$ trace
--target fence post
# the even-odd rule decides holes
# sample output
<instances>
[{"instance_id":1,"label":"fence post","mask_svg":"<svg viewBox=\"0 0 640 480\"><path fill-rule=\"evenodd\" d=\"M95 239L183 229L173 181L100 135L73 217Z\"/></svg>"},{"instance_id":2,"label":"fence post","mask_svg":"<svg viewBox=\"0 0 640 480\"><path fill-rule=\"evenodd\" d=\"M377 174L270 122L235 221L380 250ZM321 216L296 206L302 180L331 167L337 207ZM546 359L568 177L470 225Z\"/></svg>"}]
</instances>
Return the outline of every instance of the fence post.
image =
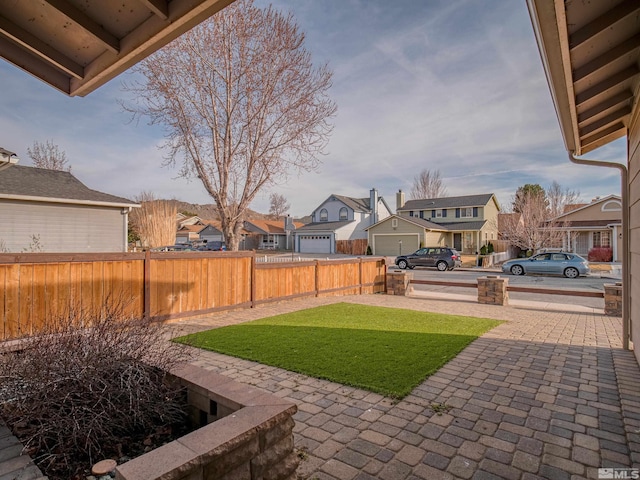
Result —
<instances>
[{"instance_id":1,"label":"fence post","mask_svg":"<svg viewBox=\"0 0 640 480\"><path fill-rule=\"evenodd\" d=\"M151 301L150 297L151 293L151 279L150 270L151 256L151 252L148 248L145 252L143 272L144 279L143 282L143 295L144 309L143 316L147 321L150 317L150 307Z\"/></svg>"},{"instance_id":2,"label":"fence post","mask_svg":"<svg viewBox=\"0 0 640 480\"><path fill-rule=\"evenodd\" d=\"M319 277L320 261L316 259L315 264L315 296L319 298Z\"/></svg>"},{"instance_id":3,"label":"fence post","mask_svg":"<svg viewBox=\"0 0 640 480\"><path fill-rule=\"evenodd\" d=\"M251 257L251 271L250 280L251 284L250 293L250 308L255 308L256 288L257 288L256 283L256 251L253 249Z\"/></svg>"},{"instance_id":4,"label":"fence post","mask_svg":"<svg viewBox=\"0 0 640 480\"><path fill-rule=\"evenodd\" d=\"M362 257L359 257L359 294L362 295L363 293L363 264Z\"/></svg>"}]
</instances>

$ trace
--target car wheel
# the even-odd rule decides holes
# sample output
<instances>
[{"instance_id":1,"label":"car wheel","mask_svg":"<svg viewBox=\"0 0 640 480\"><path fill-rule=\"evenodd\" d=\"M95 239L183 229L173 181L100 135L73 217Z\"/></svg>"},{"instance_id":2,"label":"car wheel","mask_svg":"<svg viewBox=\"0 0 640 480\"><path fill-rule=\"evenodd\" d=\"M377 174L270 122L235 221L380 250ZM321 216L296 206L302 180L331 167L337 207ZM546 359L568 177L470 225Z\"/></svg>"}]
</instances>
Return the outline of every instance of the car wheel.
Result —
<instances>
[{"instance_id":1,"label":"car wheel","mask_svg":"<svg viewBox=\"0 0 640 480\"><path fill-rule=\"evenodd\" d=\"M512 274L517 275L524 275L525 272L524 271L523 267L519 265L513 265L510 270Z\"/></svg>"},{"instance_id":2,"label":"car wheel","mask_svg":"<svg viewBox=\"0 0 640 480\"><path fill-rule=\"evenodd\" d=\"M400 260L399 262L398 260L397 266L401 269L406 269L408 266L408 262L405 260Z\"/></svg>"},{"instance_id":3,"label":"car wheel","mask_svg":"<svg viewBox=\"0 0 640 480\"><path fill-rule=\"evenodd\" d=\"M579 277L579 272L576 268L572 267L568 267L570 268L566 268L564 272L564 276L567 278L571 278L571 279Z\"/></svg>"},{"instance_id":4,"label":"car wheel","mask_svg":"<svg viewBox=\"0 0 640 480\"><path fill-rule=\"evenodd\" d=\"M445 271L449 268L448 267L447 263L443 261L439 261L436 265L437 270L440 271Z\"/></svg>"}]
</instances>

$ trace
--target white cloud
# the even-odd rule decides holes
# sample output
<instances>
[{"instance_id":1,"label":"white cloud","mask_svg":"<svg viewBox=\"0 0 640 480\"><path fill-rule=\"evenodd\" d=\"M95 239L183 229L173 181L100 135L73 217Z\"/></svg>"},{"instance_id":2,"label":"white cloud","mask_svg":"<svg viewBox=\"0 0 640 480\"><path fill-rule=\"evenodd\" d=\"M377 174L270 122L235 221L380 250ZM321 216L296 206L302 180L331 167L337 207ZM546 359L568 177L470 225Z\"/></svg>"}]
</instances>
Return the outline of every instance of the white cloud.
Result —
<instances>
[{"instance_id":1,"label":"white cloud","mask_svg":"<svg viewBox=\"0 0 640 480\"><path fill-rule=\"evenodd\" d=\"M524 2L479 2L471 0L396 0L274 0L275 7L292 11L307 36L307 45L317 62L327 61L335 73L332 94L339 108L327 153L318 172L292 175L286 183L271 189L287 196L293 215L306 216L331 193L363 197L375 186L393 208L397 189L409 190L414 175L424 168L441 171L450 195L496 192L501 203L508 203L518 186L533 182L546 187L553 181L582 193L583 199L620 192L618 172L572 165L567 158ZM23 164L30 164L25 149L36 140L52 139L66 152L75 174L91 188L130 198L145 190L199 204L211 201L199 182L177 178L178 168L163 167L162 129L130 122L116 100L126 97L117 78L85 98L68 98L10 65L0 62L0 106L0 146L19 153ZM624 161L624 145L620 140L595 152L599 159ZM267 212L269 190L258 196L252 208Z\"/></svg>"}]
</instances>

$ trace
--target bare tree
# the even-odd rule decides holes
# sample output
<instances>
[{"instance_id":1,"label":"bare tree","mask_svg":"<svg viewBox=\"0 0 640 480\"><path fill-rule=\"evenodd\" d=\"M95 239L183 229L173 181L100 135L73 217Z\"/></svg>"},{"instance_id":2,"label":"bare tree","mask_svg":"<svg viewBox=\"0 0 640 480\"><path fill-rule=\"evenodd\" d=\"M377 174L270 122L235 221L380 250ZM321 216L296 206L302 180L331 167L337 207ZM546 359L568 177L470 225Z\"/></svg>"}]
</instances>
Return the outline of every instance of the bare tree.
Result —
<instances>
[{"instance_id":1,"label":"bare tree","mask_svg":"<svg viewBox=\"0 0 640 480\"><path fill-rule=\"evenodd\" d=\"M565 213L565 210L568 205L572 205L578 203L580 199L580 193L577 191L571 190L567 188L563 188L555 181L546 189L546 195L548 202L550 218L556 218Z\"/></svg>"},{"instance_id":2,"label":"bare tree","mask_svg":"<svg viewBox=\"0 0 640 480\"><path fill-rule=\"evenodd\" d=\"M570 191L565 191L555 181L549 189L551 198L544 189L532 188L525 188L533 186L527 185L519 188L513 202L513 215L507 215L502 219L501 237L507 240L512 244L523 249L536 251L545 248L555 248L562 247L566 239L566 222L558 218L557 211L563 210L563 206L567 200L571 201L577 197L577 193Z\"/></svg>"},{"instance_id":3,"label":"bare tree","mask_svg":"<svg viewBox=\"0 0 640 480\"><path fill-rule=\"evenodd\" d=\"M290 205L284 195L276 193L272 193L270 196L270 208L269 213L274 219L278 219L286 214L290 208Z\"/></svg>"},{"instance_id":4,"label":"bare tree","mask_svg":"<svg viewBox=\"0 0 640 480\"><path fill-rule=\"evenodd\" d=\"M261 189L285 179L291 170L310 171L317 167L332 128L328 121L336 112L336 105L328 96L332 74L326 65L315 68L304 45L304 35L291 15L284 15L272 8L258 9L251 0L238 0L139 64L135 69L143 79L125 87L134 94L135 105L124 106L135 115L147 115L153 124L164 125L166 132L167 164L182 163L181 176L199 178L217 206L227 247L237 251L244 212Z\"/></svg>"},{"instance_id":5,"label":"bare tree","mask_svg":"<svg viewBox=\"0 0 640 480\"><path fill-rule=\"evenodd\" d=\"M427 169L423 169L419 174L414 177L412 188L409 196L413 199L424 199L444 197L447 193L446 188L443 184L439 170L431 171Z\"/></svg>"},{"instance_id":6,"label":"bare tree","mask_svg":"<svg viewBox=\"0 0 640 480\"><path fill-rule=\"evenodd\" d=\"M134 199L137 203L141 204L141 208L133 208L130 214L129 218L134 231L137 233L141 240L143 246L156 247L175 244L176 234L176 220L177 208L175 202L167 200L157 200L152 192L143 192Z\"/></svg>"},{"instance_id":7,"label":"bare tree","mask_svg":"<svg viewBox=\"0 0 640 480\"><path fill-rule=\"evenodd\" d=\"M32 160L35 167L40 168L54 170L65 171L70 172L72 167L67 165L66 153L59 149L58 145L54 144L52 140L48 140L44 143L38 142L36 140L31 148L27 148L27 152Z\"/></svg>"}]
</instances>

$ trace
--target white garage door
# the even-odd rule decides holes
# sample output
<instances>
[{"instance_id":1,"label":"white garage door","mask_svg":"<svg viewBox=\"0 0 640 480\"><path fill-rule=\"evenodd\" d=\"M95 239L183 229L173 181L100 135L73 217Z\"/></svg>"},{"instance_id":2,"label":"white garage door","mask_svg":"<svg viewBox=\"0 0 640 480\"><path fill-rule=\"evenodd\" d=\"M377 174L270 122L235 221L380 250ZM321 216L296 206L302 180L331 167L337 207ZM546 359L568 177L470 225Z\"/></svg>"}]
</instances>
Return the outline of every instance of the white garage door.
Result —
<instances>
[{"instance_id":1,"label":"white garage door","mask_svg":"<svg viewBox=\"0 0 640 480\"><path fill-rule=\"evenodd\" d=\"M331 235L301 235L299 244L301 253L331 253Z\"/></svg>"},{"instance_id":2,"label":"white garage door","mask_svg":"<svg viewBox=\"0 0 640 480\"><path fill-rule=\"evenodd\" d=\"M407 254L415 252L419 247L419 235L392 235L378 234L373 236L374 238L374 255L395 256L402 254Z\"/></svg>"}]
</instances>

